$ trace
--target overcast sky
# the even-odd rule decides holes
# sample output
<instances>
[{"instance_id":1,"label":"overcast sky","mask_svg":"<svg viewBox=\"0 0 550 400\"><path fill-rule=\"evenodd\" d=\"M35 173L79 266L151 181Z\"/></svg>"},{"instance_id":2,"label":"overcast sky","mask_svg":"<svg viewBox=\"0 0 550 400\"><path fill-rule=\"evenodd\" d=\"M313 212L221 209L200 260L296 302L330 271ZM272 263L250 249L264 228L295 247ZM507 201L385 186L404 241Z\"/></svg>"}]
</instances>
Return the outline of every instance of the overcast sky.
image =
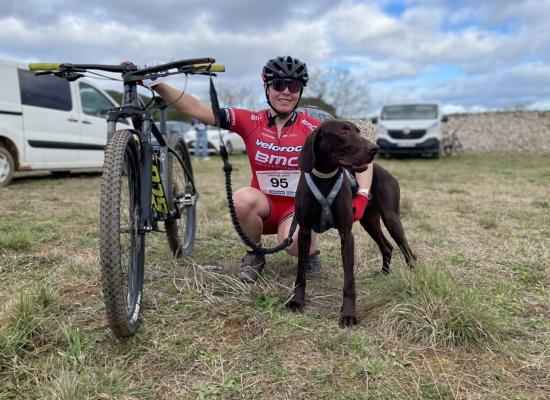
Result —
<instances>
[{"instance_id":1,"label":"overcast sky","mask_svg":"<svg viewBox=\"0 0 550 400\"><path fill-rule=\"evenodd\" d=\"M448 111L471 111L519 107L550 110L550 0L424 0L362 0L331 1L325 0L283 0L271 1L249 0L98 0L0 0L0 57L23 62L42 61L113 63L129 58L139 65L154 60L167 60L208 56L227 66L227 72L218 78L218 82L228 85L261 87L260 70L268 58L289 54L307 62L310 67L325 68L332 66L346 68L370 89L370 114L383 102L435 100L441 102ZM202 97L207 87L206 79L194 77L187 88Z\"/></svg>"}]
</instances>

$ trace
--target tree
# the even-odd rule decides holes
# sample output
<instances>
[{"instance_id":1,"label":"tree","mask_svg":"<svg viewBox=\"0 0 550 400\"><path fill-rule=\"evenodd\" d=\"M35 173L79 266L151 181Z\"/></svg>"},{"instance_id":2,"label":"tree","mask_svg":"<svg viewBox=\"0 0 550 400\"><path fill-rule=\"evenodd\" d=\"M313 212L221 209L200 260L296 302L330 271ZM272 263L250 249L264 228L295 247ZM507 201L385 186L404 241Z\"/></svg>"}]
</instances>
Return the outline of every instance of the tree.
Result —
<instances>
[{"instance_id":1,"label":"tree","mask_svg":"<svg viewBox=\"0 0 550 400\"><path fill-rule=\"evenodd\" d=\"M300 101L300 106L314 106L319 108L328 112L334 116L337 117L337 113L335 107L332 105L327 103L322 99L318 97L302 97Z\"/></svg>"},{"instance_id":2,"label":"tree","mask_svg":"<svg viewBox=\"0 0 550 400\"><path fill-rule=\"evenodd\" d=\"M351 74L349 70L341 67L330 67L327 69L312 69L310 75L310 81L308 84L308 92L310 96L333 106L338 116L346 117L355 116L362 116L367 113L370 102L370 98L367 85L359 80Z\"/></svg>"},{"instance_id":3,"label":"tree","mask_svg":"<svg viewBox=\"0 0 550 400\"><path fill-rule=\"evenodd\" d=\"M216 86L220 107L236 107L253 110L255 109L259 109L265 106L265 101L262 93L257 90L257 88L250 86L239 86L224 84L220 84Z\"/></svg>"}]
</instances>

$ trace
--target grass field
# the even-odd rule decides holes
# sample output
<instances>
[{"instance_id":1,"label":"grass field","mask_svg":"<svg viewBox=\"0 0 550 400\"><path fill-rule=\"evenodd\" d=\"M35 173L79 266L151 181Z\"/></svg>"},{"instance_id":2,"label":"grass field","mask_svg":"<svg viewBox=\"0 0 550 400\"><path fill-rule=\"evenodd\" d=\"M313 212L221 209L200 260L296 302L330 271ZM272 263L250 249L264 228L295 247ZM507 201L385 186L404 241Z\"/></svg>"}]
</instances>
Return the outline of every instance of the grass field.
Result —
<instances>
[{"instance_id":1,"label":"grass field","mask_svg":"<svg viewBox=\"0 0 550 400\"><path fill-rule=\"evenodd\" d=\"M230 224L219 158L193 164L200 193L196 247L191 258L172 260L163 233L148 236L143 318L137 335L125 341L114 337L106 325L100 289L98 254L99 175L85 175L66 178L34 177L15 180L11 186L0 189L0 399L457 399L550 399L550 156L486 155L430 160L379 160L401 182L402 216L409 242L421 261L413 273L406 270L402 255L394 251L392 275L381 276L381 257L372 240L355 225L359 325L347 331L338 327L342 280L338 235L331 231L321 236L323 272L308 282L306 310L295 315L284 309L295 277L295 260L281 252L268 258L264 282L250 286L240 284L232 278L244 250ZM243 186L250 178L245 157L234 157L234 187Z\"/></svg>"}]
</instances>

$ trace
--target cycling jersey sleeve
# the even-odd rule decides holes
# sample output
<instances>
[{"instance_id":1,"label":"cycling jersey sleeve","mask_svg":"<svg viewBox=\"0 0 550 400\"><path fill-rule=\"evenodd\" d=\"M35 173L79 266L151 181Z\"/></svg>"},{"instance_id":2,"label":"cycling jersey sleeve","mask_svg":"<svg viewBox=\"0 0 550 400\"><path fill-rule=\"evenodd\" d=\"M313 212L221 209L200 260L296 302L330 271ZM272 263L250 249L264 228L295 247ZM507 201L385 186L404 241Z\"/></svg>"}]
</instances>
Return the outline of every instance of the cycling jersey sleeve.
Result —
<instances>
[{"instance_id":1,"label":"cycling jersey sleeve","mask_svg":"<svg viewBox=\"0 0 550 400\"><path fill-rule=\"evenodd\" d=\"M231 113L230 113L228 108L220 108L219 113L220 127L224 129L229 130L229 129L231 125Z\"/></svg>"},{"instance_id":2,"label":"cycling jersey sleeve","mask_svg":"<svg viewBox=\"0 0 550 400\"><path fill-rule=\"evenodd\" d=\"M220 126L225 129L229 130L238 134L242 137L245 138L253 132L253 128L255 119L252 116L253 112L248 110L243 109L231 108L225 108L220 111Z\"/></svg>"}]
</instances>

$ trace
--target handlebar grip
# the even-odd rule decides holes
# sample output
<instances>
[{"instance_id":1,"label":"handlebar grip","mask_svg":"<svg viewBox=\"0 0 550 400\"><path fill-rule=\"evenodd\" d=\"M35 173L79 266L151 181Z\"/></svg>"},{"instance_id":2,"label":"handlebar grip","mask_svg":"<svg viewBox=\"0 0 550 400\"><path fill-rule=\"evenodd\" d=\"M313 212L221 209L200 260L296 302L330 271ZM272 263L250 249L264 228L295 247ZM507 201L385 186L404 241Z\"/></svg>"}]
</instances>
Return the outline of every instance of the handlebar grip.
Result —
<instances>
[{"instance_id":1,"label":"handlebar grip","mask_svg":"<svg viewBox=\"0 0 550 400\"><path fill-rule=\"evenodd\" d=\"M58 71L62 68L60 63L30 63L28 67L29 67L29 70L34 71Z\"/></svg>"},{"instance_id":2,"label":"handlebar grip","mask_svg":"<svg viewBox=\"0 0 550 400\"><path fill-rule=\"evenodd\" d=\"M207 73L210 72L216 73L214 72L225 72L225 65L219 64L195 64L194 66L198 72L205 72Z\"/></svg>"},{"instance_id":3,"label":"handlebar grip","mask_svg":"<svg viewBox=\"0 0 550 400\"><path fill-rule=\"evenodd\" d=\"M225 72L225 65L221 64L212 64L210 68L210 71L213 72Z\"/></svg>"}]
</instances>

